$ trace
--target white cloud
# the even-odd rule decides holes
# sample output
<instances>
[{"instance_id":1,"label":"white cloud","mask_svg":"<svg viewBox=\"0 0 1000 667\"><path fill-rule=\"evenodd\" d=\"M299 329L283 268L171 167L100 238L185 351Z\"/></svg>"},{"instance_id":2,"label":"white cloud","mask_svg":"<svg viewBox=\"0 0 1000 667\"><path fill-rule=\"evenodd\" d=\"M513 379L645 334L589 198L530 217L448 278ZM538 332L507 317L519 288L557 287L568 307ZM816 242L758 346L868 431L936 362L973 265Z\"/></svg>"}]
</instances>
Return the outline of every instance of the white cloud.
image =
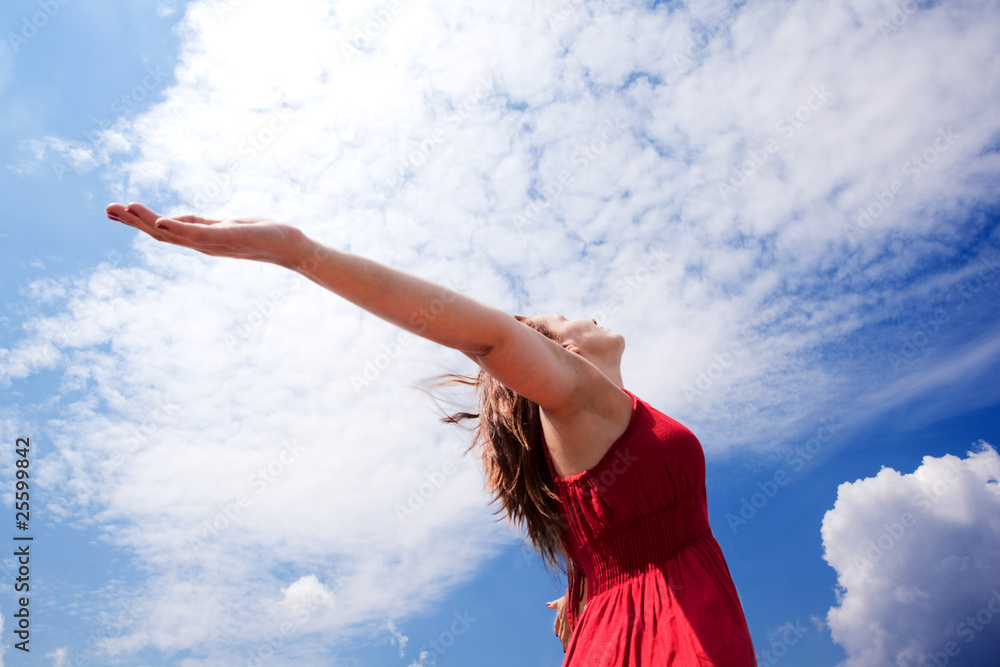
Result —
<instances>
[{"instance_id":1,"label":"white cloud","mask_svg":"<svg viewBox=\"0 0 1000 667\"><path fill-rule=\"evenodd\" d=\"M156 9L157 15L163 18L171 16L177 11L176 2L169 0L165 0L158 3Z\"/></svg>"},{"instance_id":2,"label":"white cloud","mask_svg":"<svg viewBox=\"0 0 1000 667\"><path fill-rule=\"evenodd\" d=\"M44 656L52 660L53 667L64 667L68 664L67 653L67 649L63 647L50 652Z\"/></svg>"},{"instance_id":3,"label":"white cloud","mask_svg":"<svg viewBox=\"0 0 1000 667\"><path fill-rule=\"evenodd\" d=\"M826 560L838 573L838 606L830 609L827 619L834 640L842 645L849 657L843 667L921 666L931 664L956 664L987 667L994 664L1000 644L1000 457L992 447L983 442L964 459L951 455L924 458L921 467L907 475L885 467L874 477L841 484L835 504L823 519L822 532Z\"/></svg>"},{"instance_id":4,"label":"white cloud","mask_svg":"<svg viewBox=\"0 0 1000 667\"><path fill-rule=\"evenodd\" d=\"M433 662L428 662L433 660L432 652L425 651L421 651L415 660L413 660L407 667L428 667L434 664Z\"/></svg>"},{"instance_id":5,"label":"white cloud","mask_svg":"<svg viewBox=\"0 0 1000 667\"><path fill-rule=\"evenodd\" d=\"M392 621L387 622L387 628L392 636L392 643L399 645L399 657L402 658L405 654L405 649L408 642L408 637L400 633L398 629Z\"/></svg>"},{"instance_id":6,"label":"white cloud","mask_svg":"<svg viewBox=\"0 0 1000 667\"><path fill-rule=\"evenodd\" d=\"M130 152L106 174L115 199L215 214L257 214L283 219L332 244L455 287L512 312L606 313L606 324L628 336L624 376L631 389L691 425L712 454L737 445L767 446L772 434L815 430L816 416L897 398L880 394L890 342L860 336L961 284L976 261L914 281L922 266L973 228L968 209L996 199L983 181L1000 168L995 142L1000 83L993 73L1000 29L995 2L971 1L923 8L890 35L879 32L891 2L752 2L728 17L724 1L688 10L617 3L403 3L392 13L380 2L218 2L189 2L178 28L182 44L173 84L145 114L114 124L104 144L32 143L33 155L57 149L86 169ZM187 649L220 662L280 628L283 596L311 587L331 593L335 603L305 614L281 651L307 651L300 664L321 664L343 634L377 634L444 594L512 535L490 522L478 468L453 450L464 434L437 425L429 403L406 383L448 368L468 369L466 358L419 342L407 346L359 393L350 380L395 342L398 331L275 267L218 260L137 237L135 266L101 265L87 280L35 283L26 293L65 305L57 316L27 321L29 336L0 352L0 379L12 384L55 366L63 371L60 417L47 423L56 452L41 468L52 494L51 515L103 529L111 541L157 571L141 593L148 610L108 650ZM394 508L447 461L459 468L404 522ZM944 350L988 300L985 291L941 327L934 344ZM952 379L939 364L906 366L930 393ZM860 227L856 220L888 187L894 201ZM997 348L984 344L965 357L987 368L997 363ZM673 255L653 269L651 246ZM291 461L280 459L289 440L302 449ZM1000 241L984 236L984 253ZM856 336L862 349L842 351Z\"/></svg>"}]
</instances>

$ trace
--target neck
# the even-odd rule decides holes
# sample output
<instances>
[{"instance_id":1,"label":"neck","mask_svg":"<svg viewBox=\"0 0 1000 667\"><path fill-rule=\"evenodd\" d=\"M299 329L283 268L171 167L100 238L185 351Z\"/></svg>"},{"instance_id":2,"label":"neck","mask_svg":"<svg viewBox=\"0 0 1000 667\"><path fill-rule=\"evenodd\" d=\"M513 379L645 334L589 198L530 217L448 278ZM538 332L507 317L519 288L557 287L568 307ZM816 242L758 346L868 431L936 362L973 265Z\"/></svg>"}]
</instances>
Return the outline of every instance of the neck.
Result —
<instances>
[{"instance_id":1,"label":"neck","mask_svg":"<svg viewBox=\"0 0 1000 667\"><path fill-rule=\"evenodd\" d=\"M613 382L619 387L623 387L623 384L620 367L619 365L606 364L600 363L595 363L595 365L600 370Z\"/></svg>"}]
</instances>

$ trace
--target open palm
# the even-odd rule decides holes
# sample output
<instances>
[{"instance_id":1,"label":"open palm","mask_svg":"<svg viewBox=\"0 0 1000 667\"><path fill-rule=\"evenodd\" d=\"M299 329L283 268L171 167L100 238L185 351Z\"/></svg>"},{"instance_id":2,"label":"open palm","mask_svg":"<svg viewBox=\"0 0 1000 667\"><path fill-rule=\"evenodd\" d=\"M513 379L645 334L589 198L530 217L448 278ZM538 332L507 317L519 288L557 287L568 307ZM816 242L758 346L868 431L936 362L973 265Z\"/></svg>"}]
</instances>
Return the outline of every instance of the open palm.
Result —
<instances>
[{"instance_id":1,"label":"open palm","mask_svg":"<svg viewBox=\"0 0 1000 667\"><path fill-rule=\"evenodd\" d=\"M297 249L306 236L296 227L264 218L252 217L209 219L191 215L165 218L143 205L136 203L125 205L115 203L108 206L106 211L109 218L139 229L158 240L193 249L209 255L255 260L290 267Z\"/></svg>"}]
</instances>

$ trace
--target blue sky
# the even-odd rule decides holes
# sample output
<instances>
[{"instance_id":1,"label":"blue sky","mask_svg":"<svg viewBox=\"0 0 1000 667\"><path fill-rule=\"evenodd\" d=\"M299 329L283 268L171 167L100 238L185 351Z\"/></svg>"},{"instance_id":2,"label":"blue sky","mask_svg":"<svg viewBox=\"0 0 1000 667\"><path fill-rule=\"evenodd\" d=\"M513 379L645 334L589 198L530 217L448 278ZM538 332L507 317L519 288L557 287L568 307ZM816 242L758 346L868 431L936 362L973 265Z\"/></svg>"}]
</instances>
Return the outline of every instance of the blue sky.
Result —
<instances>
[{"instance_id":1,"label":"blue sky","mask_svg":"<svg viewBox=\"0 0 1000 667\"><path fill-rule=\"evenodd\" d=\"M0 10L0 198L0 320L0 473L9 539L14 535L15 438L32 438L31 654L14 649L14 560L2 560L0 663L162 665L558 665L562 654L546 603L564 587L491 511L476 461L460 455L465 435L437 423L433 405L413 384L444 370L470 371L465 357L415 340L277 267L205 257L159 244L103 217L107 202L141 201L166 213L256 214L292 222L316 238L438 281L513 312L593 316L627 337L622 376L630 390L693 429L707 450L710 517L740 594L762 665L920 666L950 649L949 664L987 665L1000 648L1000 620L990 611L991 591L1000 589L999 335L1000 82L994 72L1000 17L995 3L806 2L682 3L583 2L445 3L216 0L142 3L12 1ZM434 480L433 491L403 520L397 508Z\"/></svg>"}]
</instances>

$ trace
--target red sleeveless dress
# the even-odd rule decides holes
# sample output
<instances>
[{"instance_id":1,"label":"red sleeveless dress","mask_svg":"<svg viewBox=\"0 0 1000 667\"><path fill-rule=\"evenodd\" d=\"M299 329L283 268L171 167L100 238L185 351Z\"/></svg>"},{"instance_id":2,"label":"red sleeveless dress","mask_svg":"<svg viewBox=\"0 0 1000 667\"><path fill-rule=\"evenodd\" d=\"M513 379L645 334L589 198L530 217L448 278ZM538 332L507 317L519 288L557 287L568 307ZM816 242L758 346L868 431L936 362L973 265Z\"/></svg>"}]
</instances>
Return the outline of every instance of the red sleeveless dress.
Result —
<instances>
[{"instance_id":1,"label":"red sleeveless dress","mask_svg":"<svg viewBox=\"0 0 1000 667\"><path fill-rule=\"evenodd\" d=\"M594 468L562 479L556 475L543 437L543 445L560 499L571 563L568 602L572 634L562 667L757 667L747 623L729 570L709 524L706 496L704 452L698 440L690 430L622 388L633 400L633 413L628 427ZM575 613L582 598L584 576L588 586L588 601L582 614Z\"/></svg>"}]
</instances>

